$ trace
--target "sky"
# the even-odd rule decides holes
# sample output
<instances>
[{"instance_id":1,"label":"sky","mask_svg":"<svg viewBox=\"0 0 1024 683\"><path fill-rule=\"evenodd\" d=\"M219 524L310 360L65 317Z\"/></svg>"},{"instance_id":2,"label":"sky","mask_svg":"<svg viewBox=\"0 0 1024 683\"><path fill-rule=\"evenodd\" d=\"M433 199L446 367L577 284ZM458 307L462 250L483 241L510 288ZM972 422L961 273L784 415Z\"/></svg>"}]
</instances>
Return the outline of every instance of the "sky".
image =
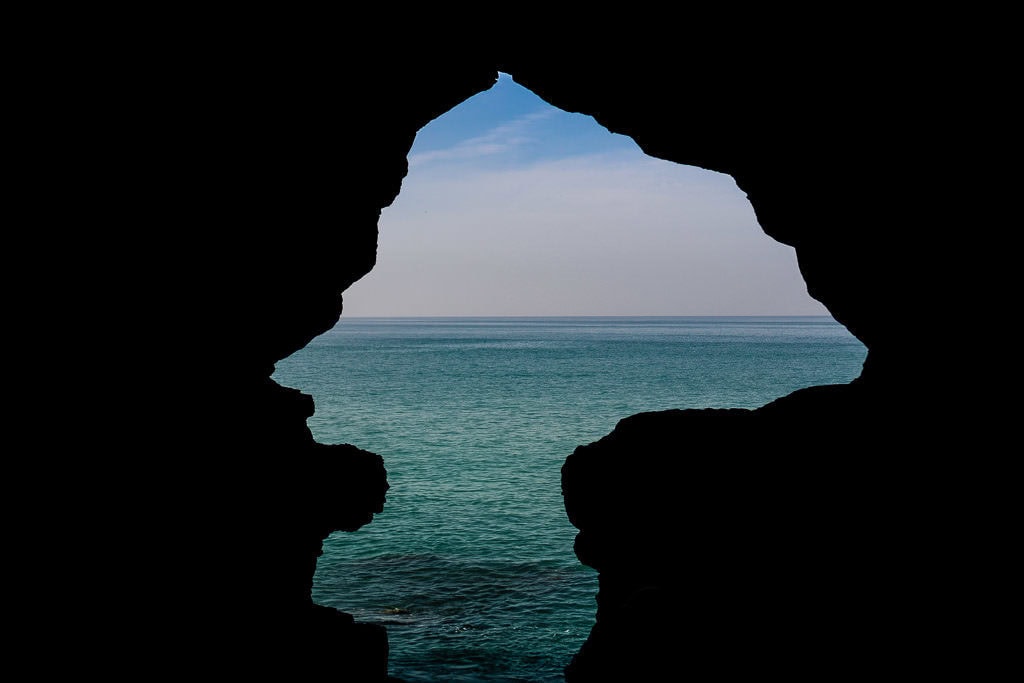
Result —
<instances>
[{"instance_id":1,"label":"sky","mask_svg":"<svg viewBox=\"0 0 1024 683\"><path fill-rule=\"evenodd\" d=\"M409 171L397 200L381 214L376 268L344 292L344 316L483 316L828 315L827 309L808 295L792 248L769 239L759 227L750 204L730 176L647 157L630 138L609 132L587 116L559 111L502 73L496 84L420 129L409 156Z\"/></svg>"}]
</instances>

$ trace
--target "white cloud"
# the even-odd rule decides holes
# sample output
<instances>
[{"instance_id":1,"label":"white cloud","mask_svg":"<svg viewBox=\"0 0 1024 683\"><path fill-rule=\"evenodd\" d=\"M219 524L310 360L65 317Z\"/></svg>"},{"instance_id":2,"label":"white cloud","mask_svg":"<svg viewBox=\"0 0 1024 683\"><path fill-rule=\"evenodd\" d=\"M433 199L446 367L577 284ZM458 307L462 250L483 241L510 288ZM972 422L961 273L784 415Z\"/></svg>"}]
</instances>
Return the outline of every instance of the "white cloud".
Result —
<instances>
[{"instance_id":1,"label":"white cloud","mask_svg":"<svg viewBox=\"0 0 1024 683\"><path fill-rule=\"evenodd\" d=\"M410 168L434 162L449 161L466 161L500 154L535 140L529 133L530 127L536 122L550 117L559 111L552 107L528 114L506 122L493 128L483 135L464 140L451 147L410 154L408 159Z\"/></svg>"}]
</instances>

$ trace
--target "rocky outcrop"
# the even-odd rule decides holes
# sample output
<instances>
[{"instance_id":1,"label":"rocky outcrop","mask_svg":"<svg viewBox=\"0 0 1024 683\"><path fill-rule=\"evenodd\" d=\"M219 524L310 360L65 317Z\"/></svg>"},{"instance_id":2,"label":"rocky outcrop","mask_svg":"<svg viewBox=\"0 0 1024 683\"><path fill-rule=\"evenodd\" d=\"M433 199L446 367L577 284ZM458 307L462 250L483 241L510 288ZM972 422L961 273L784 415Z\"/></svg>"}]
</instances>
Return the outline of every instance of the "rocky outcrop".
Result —
<instances>
[{"instance_id":1,"label":"rocky outcrop","mask_svg":"<svg viewBox=\"0 0 1024 683\"><path fill-rule=\"evenodd\" d=\"M986 627L965 628L980 607L964 602L965 593L981 588L956 583L974 575L976 559L991 556L995 521L988 529L966 529L962 523L975 515L960 504L949 499L949 463L931 447L932 414L909 412L901 399L863 383L806 388L757 410L690 410L647 413L624 419L602 440L576 449L562 468L563 495L571 522L580 529L574 545L580 561L600 571L597 621L587 641L566 670L567 681L678 680L681 671L700 679L740 679L777 671L796 681L836 677L866 677L895 668L925 670L946 667L966 674L975 665ZM960 555L986 538L992 546L972 557Z\"/></svg>"},{"instance_id":2,"label":"rocky outcrop","mask_svg":"<svg viewBox=\"0 0 1024 683\"><path fill-rule=\"evenodd\" d=\"M580 529L574 547L580 561L599 570L598 618L590 636L567 670L567 681L632 680L676 680L681 667L697 678L739 678L782 669L796 679L822 671L829 661L846 660L863 648L855 632L865 624L845 608L843 620L823 629L828 612L864 588L855 565L844 559L844 552L858 558L863 550L851 530L851 512L861 524L869 524L855 500L864 482L850 475L850 453L842 453L811 421L797 435L757 410L687 410L640 414L621 421L612 433L595 443L577 448L562 467L563 493L570 520ZM845 586L842 596L826 598L840 585Z\"/></svg>"},{"instance_id":3,"label":"rocky outcrop","mask_svg":"<svg viewBox=\"0 0 1024 683\"><path fill-rule=\"evenodd\" d=\"M259 675L279 678L337 676L340 669L353 681L387 681L387 636L383 626L356 623L349 614L315 604L312 599L313 577L324 540L334 531L355 532L383 510L389 485L382 457L348 444L330 445L315 443L304 421L314 411L312 398L264 378L240 391L222 415L224 427L232 433L229 450L195 469L204 479L191 487L204 495L187 500L188 515L180 521L190 529L192 549L205 548L193 575L201 601L198 623L190 627L190 639L209 659L208 664L226 676ZM203 575L212 585L203 586Z\"/></svg>"}]
</instances>

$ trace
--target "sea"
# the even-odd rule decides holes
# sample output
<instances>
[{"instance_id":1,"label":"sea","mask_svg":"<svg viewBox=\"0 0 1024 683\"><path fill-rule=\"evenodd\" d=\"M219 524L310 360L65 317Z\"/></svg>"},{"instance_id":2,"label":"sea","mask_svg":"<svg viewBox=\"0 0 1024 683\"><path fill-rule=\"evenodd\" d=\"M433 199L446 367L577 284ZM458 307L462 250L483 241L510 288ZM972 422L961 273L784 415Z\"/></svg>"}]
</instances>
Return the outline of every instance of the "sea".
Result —
<instances>
[{"instance_id":1,"label":"sea","mask_svg":"<svg viewBox=\"0 0 1024 683\"><path fill-rule=\"evenodd\" d=\"M313 601L353 614L360 621L385 625L390 643L389 674L409 682L556 683L594 624L598 575L572 554L575 532L561 504L560 466L575 448L606 436L621 418L640 412L680 408L754 408L806 386L851 382L860 373L867 349L830 316L805 317L690 317L342 318L336 326L275 366L274 380L314 396L316 411L307 423L319 443L350 443L383 456L390 486L383 512L356 533L336 532L327 539L314 576Z\"/></svg>"}]
</instances>

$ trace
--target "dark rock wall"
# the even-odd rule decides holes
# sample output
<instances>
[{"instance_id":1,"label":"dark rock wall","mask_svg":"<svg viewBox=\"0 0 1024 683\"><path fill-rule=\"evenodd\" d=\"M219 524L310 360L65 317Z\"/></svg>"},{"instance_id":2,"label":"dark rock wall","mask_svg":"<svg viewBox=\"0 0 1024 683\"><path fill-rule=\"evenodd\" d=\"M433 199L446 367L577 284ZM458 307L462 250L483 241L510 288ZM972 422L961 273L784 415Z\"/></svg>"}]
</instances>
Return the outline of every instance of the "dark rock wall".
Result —
<instances>
[{"instance_id":1,"label":"dark rock wall","mask_svg":"<svg viewBox=\"0 0 1024 683\"><path fill-rule=\"evenodd\" d=\"M214 654L228 667L254 661L375 681L387 670L385 634L313 605L309 589L321 542L332 530L355 530L383 508L386 460L350 445L315 445L305 425L313 401L268 379L276 363L334 325L342 311L342 292L375 265L377 218L400 190L409 150L419 127L494 83L499 68L559 108L591 115L609 130L632 136L649 155L730 174L749 197L765 232L796 249L809 292L870 349L863 377L854 385L798 394L757 411L688 411L631 417L600 442L579 448L562 472L567 511L581 532L576 547L580 559L601 571L598 624L568 673L575 680L600 680L599 671L746 673L776 671L811 676L903 672L954 644L965 630L948 616L936 622L937 602L950 605L951 564L939 562L933 519L922 513L921 465L936 443L932 411L954 392L933 374L932 355L920 352L921 324L907 309L928 299L909 198L927 182L927 139L915 123L940 98L934 80L894 67L888 45L823 40L729 45L690 42L656 53L614 48L581 32L559 34L560 52L544 50L540 39L459 49L455 59L387 40L371 48L313 49L299 41L247 40L238 50L199 54L179 49L144 73L166 90L139 105L143 118L132 130L149 143L134 197L168 241L184 244L173 280L194 291L189 332L181 342L194 383L181 425L203 404L209 434L177 453L190 500L171 524L185 535L183 558L196 634L175 651Z\"/></svg>"},{"instance_id":2,"label":"dark rock wall","mask_svg":"<svg viewBox=\"0 0 1024 683\"><path fill-rule=\"evenodd\" d=\"M612 433L597 442L577 448L562 468L563 494L571 522L580 529L574 547L580 561L599 570L598 618L589 639L567 669L568 681L629 680L674 680L681 670L696 678L745 678L772 671L797 680L815 680L841 670L843 676L868 676L887 667L897 647L901 657L924 659L934 656L936 626L941 622L928 602L939 587L927 578L908 582L904 574L922 572L930 561L919 553L921 537L910 539L904 521L913 471L880 457L864 457L891 433L890 418L872 414L863 384L809 388L759 410L683 410L641 414L622 420ZM927 629L907 627L910 620L933 619ZM879 617L900 613L894 622Z\"/></svg>"}]
</instances>

